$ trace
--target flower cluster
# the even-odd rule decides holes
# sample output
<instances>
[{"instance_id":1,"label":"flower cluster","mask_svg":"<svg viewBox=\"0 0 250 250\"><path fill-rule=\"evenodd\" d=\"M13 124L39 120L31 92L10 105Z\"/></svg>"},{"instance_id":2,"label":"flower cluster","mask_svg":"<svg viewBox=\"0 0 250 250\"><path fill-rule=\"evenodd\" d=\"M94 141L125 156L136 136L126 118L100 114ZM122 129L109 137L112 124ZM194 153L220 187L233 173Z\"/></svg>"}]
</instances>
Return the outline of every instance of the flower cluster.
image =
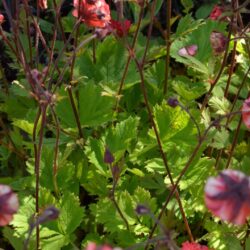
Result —
<instances>
[{"instance_id":1,"label":"flower cluster","mask_svg":"<svg viewBox=\"0 0 250 250\"><path fill-rule=\"evenodd\" d=\"M82 22L84 22L87 26L91 27L102 28L106 27L109 22L111 19L110 14L110 10L109 5L104 1L106 0L74 0L74 9L72 13L74 17L80 18Z\"/></svg>"},{"instance_id":2,"label":"flower cluster","mask_svg":"<svg viewBox=\"0 0 250 250\"><path fill-rule=\"evenodd\" d=\"M205 202L207 207L213 214L221 219L238 225L242 225L246 222L246 218L250 215L250 178L241 172L234 170L225 170L220 173L218 177L210 177L207 182L205 188Z\"/></svg>"},{"instance_id":3,"label":"flower cluster","mask_svg":"<svg viewBox=\"0 0 250 250\"><path fill-rule=\"evenodd\" d=\"M19 207L19 204L17 196L11 189L8 185L6 185L0 184L0 226L5 226L9 224L9 223L13 218L13 213L14 215L17 211Z\"/></svg>"},{"instance_id":4,"label":"flower cluster","mask_svg":"<svg viewBox=\"0 0 250 250\"><path fill-rule=\"evenodd\" d=\"M250 97L244 101L242 108L242 117L243 121L246 126L246 127L250 129Z\"/></svg>"}]
</instances>

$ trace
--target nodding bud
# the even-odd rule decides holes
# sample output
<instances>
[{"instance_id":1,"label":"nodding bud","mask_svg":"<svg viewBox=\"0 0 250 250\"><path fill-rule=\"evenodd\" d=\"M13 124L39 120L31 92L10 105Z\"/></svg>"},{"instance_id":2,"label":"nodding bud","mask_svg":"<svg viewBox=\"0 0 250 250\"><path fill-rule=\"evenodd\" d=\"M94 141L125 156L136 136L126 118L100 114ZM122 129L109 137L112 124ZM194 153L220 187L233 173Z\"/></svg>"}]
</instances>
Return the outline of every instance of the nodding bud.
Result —
<instances>
[{"instance_id":1,"label":"nodding bud","mask_svg":"<svg viewBox=\"0 0 250 250\"><path fill-rule=\"evenodd\" d=\"M139 204L138 206L137 204L136 210L135 208L136 213L140 215L149 214L150 212L149 208L148 208L145 206L141 204Z\"/></svg>"},{"instance_id":2,"label":"nodding bud","mask_svg":"<svg viewBox=\"0 0 250 250\"><path fill-rule=\"evenodd\" d=\"M30 225L31 228L33 228L40 224L46 223L46 222L54 220L58 218L59 214L59 210L56 208L52 206L48 206L42 213L42 214L37 217L37 219L36 220L33 216Z\"/></svg>"},{"instance_id":3,"label":"nodding bud","mask_svg":"<svg viewBox=\"0 0 250 250\"><path fill-rule=\"evenodd\" d=\"M114 157L108 148L106 146L104 154L104 162L107 164L112 164L114 161Z\"/></svg>"},{"instance_id":4,"label":"nodding bud","mask_svg":"<svg viewBox=\"0 0 250 250\"><path fill-rule=\"evenodd\" d=\"M170 97L172 98L169 98L167 102L169 106L173 107L174 108L179 105L179 101L174 97Z\"/></svg>"}]
</instances>

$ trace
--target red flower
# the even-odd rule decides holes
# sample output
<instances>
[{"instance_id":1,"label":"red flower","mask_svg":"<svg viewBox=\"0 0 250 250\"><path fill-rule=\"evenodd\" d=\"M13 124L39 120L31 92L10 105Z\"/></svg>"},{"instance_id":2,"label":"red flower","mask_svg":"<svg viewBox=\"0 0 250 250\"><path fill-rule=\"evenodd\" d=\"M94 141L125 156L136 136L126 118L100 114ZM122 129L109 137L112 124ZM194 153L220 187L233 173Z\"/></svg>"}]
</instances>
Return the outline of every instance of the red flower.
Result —
<instances>
[{"instance_id":1,"label":"red flower","mask_svg":"<svg viewBox=\"0 0 250 250\"><path fill-rule=\"evenodd\" d=\"M74 17L80 18L87 26L91 27L95 27L104 28L109 22L111 18L110 15L110 10L109 5L104 1L106 0L74 0L74 6L75 8L72 13Z\"/></svg>"},{"instance_id":2,"label":"red flower","mask_svg":"<svg viewBox=\"0 0 250 250\"><path fill-rule=\"evenodd\" d=\"M250 129L250 97L244 101L242 108L242 115L243 121L246 126L246 127Z\"/></svg>"},{"instance_id":3,"label":"red flower","mask_svg":"<svg viewBox=\"0 0 250 250\"><path fill-rule=\"evenodd\" d=\"M211 32L210 36L210 40L211 46L215 55L217 55L225 51L226 46L227 42L227 38L225 37L223 33L215 31Z\"/></svg>"},{"instance_id":4,"label":"red flower","mask_svg":"<svg viewBox=\"0 0 250 250\"><path fill-rule=\"evenodd\" d=\"M39 0L38 2L39 8L43 10L48 8L47 4L47 0Z\"/></svg>"},{"instance_id":5,"label":"red flower","mask_svg":"<svg viewBox=\"0 0 250 250\"><path fill-rule=\"evenodd\" d=\"M132 23L128 20L123 21L125 22L114 21L116 20L111 20L111 24L110 25L115 31L117 35L117 36L122 37L126 36L128 34L131 24Z\"/></svg>"},{"instance_id":6,"label":"red flower","mask_svg":"<svg viewBox=\"0 0 250 250\"><path fill-rule=\"evenodd\" d=\"M9 224L9 223L13 218L13 213L14 215L17 211L19 207L18 199L16 194L14 193L13 192L9 186L7 185L0 184L0 226L4 226Z\"/></svg>"},{"instance_id":7,"label":"red flower","mask_svg":"<svg viewBox=\"0 0 250 250\"><path fill-rule=\"evenodd\" d=\"M0 25L3 23L5 18L4 19L4 15L0 14Z\"/></svg>"},{"instance_id":8,"label":"red flower","mask_svg":"<svg viewBox=\"0 0 250 250\"><path fill-rule=\"evenodd\" d=\"M246 219L250 214L250 181L249 177L245 176L242 172L234 170L223 170L218 177L210 177L207 182L205 188L205 202L208 209L216 216L217 216L223 220L236 224L240 225L245 223Z\"/></svg>"},{"instance_id":9,"label":"red flower","mask_svg":"<svg viewBox=\"0 0 250 250\"><path fill-rule=\"evenodd\" d=\"M209 17L211 20L215 20L220 19L218 18L222 15L223 11L222 7L221 7L217 5L215 5L211 12Z\"/></svg>"},{"instance_id":10,"label":"red flower","mask_svg":"<svg viewBox=\"0 0 250 250\"><path fill-rule=\"evenodd\" d=\"M201 245L197 243L193 242L193 243L188 242L184 242L182 245L182 246L181 250L209 250L209 248L207 246Z\"/></svg>"}]
</instances>

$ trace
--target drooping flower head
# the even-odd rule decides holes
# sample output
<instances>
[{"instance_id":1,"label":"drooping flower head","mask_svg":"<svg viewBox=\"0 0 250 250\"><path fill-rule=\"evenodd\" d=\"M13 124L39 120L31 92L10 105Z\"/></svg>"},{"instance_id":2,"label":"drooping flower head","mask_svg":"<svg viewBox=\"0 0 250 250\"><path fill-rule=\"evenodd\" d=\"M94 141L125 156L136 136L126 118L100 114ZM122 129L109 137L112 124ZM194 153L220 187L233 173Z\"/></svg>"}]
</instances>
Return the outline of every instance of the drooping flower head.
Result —
<instances>
[{"instance_id":1,"label":"drooping flower head","mask_svg":"<svg viewBox=\"0 0 250 250\"><path fill-rule=\"evenodd\" d=\"M181 250L209 250L209 248L207 246L201 245L197 243L193 242L189 243L191 242L184 242L182 245L182 246Z\"/></svg>"},{"instance_id":2,"label":"drooping flower head","mask_svg":"<svg viewBox=\"0 0 250 250\"><path fill-rule=\"evenodd\" d=\"M213 31L212 33L211 31L210 38L210 43L212 48L215 55L217 55L225 51L227 42L227 37L225 37L223 33L215 31Z\"/></svg>"},{"instance_id":3,"label":"drooping flower head","mask_svg":"<svg viewBox=\"0 0 250 250\"><path fill-rule=\"evenodd\" d=\"M19 207L19 204L17 196L11 189L8 185L4 185L0 184L0 226L4 226L9 224L9 223L13 218L13 213L14 215L17 211Z\"/></svg>"},{"instance_id":4,"label":"drooping flower head","mask_svg":"<svg viewBox=\"0 0 250 250\"><path fill-rule=\"evenodd\" d=\"M250 97L244 101L242 108L242 118L244 123L249 130L250 128Z\"/></svg>"},{"instance_id":5,"label":"drooping flower head","mask_svg":"<svg viewBox=\"0 0 250 250\"><path fill-rule=\"evenodd\" d=\"M84 22L87 26L91 27L104 28L109 22L111 18L110 15L110 10L109 5L104 1L106 0L74 0L74 9L72 13L74 17L80 18L82 22Z\"/></svg>"},{"instance_id":6,"label":"drooping flower head","mask_svg":"<svg viewBox=\"0 0 250 250\"><path fill-rule=\"evenodd\" d=\"M207 207L213 214L221 219L238 225L242 225L246 222L246 218L250 215L250 179L246 175L239 171L233 170L225 170L220 173L218 177L210 177L207 181L205 188L205 202Z\"/></svg>"}]
</instances>

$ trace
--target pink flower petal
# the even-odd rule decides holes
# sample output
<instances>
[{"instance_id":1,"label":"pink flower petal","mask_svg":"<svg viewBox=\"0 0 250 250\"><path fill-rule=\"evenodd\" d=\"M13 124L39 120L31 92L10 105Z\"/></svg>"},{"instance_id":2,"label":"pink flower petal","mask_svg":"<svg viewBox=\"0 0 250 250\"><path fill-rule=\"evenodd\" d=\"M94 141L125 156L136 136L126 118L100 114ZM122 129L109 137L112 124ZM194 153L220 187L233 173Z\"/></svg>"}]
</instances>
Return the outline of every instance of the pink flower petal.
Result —
<instances>
[{"instance_id":1,"label":"pink flower petal","mask_svg":"<svg viewBox=\"0 0 250 250\"><path fill-rule=\"evenodd\" d=\"M198 46L194 44L195 45L184 46L186 47L181 48L178 52L179 55L184 57L185 56L193 56L197 53L198 47Z\"/></svg>"},{"instance_id":2,"label":"pink flower petal","mask_svg":"<svg viewBox=\"0 0 250 250\"><path fill-rule=\"evenodd\" d=\"M228 169L221 172L218 177L210 177L207 182L205 188L205 202L207 207L213 214L221 219L235 224L240 225L245 223L247 217L250 216L250 181L249 177L245 176L242 172Z\"/></svg>"}]
</instances>

